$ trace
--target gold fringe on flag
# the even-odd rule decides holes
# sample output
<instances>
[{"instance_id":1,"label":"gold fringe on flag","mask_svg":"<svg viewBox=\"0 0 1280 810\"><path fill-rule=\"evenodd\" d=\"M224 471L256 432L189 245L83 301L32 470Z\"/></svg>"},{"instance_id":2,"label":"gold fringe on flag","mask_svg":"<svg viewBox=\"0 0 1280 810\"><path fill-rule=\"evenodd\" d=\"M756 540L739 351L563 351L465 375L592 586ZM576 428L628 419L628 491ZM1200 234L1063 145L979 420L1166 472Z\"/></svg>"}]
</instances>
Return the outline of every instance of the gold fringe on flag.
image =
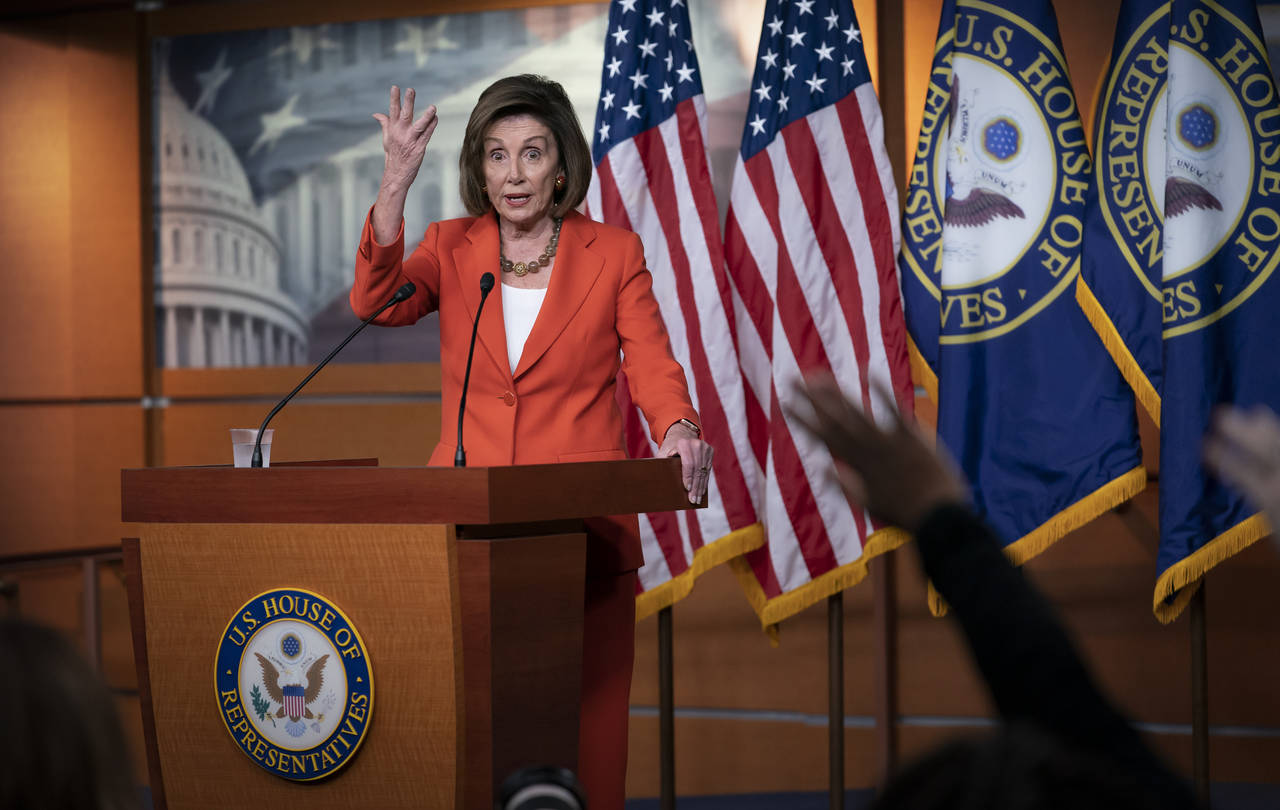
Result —
<instances>
[{"instance_id":1,"label":"gold fringe on flag","mask_svg":"<svg viewBox=\"0 0 1280 810\"><path fill-rule=\"evenodd\" d=\"M1161 623L1168 624L1179 616L1199 587L1202 577L1213 567L1262 538L1272 533L1272 527L1264 515L1259 513L1234 526L1185 558L1170 567L1157 580L1153 600L1153 613Z\"/></svg>"},{"instance_id":2,"label":"gold fringe on flag","mask_svg":"<svg viewBox=\"0 0 1280 810\"><path fill-rule=\"evenodd\" d=\"M907 334L907 343L910 371L913 382L924 388L931 401L938 406L938 381L936 375L926 362L912 338Z\"/></svg>"},{"instance_id":3,"label":"gold fringe on flag","mask_svg":"<svg viewBox=\"0 0 1280 810\"><path fill-rule=\"evenodd\" d=\"M897 527L886 527L875 532L867 538L858 559L822 574L799 588L769 599L760 585L748 561L743 556L730 560L730 567L738 579L751 605L761 620L762 628L769 636L772 646L779 645L778 624L812 605L861 582L867 575L870 560L905 544L910 538L909 534Z\"/></svg>"},{"instance_id":4,"label":"gold fringe on flag","mask_svg":"<svg viewBox=\"0 0 1280 810\"><path fill-rule=\"evenodd\" d=\"M697 550L688 568L668 581L638 596L636 600L636 622L640 621L681 600L690 593L697 578L711 569L760 547L764 544L764 535L761 523L756 523L731 532Z\"/></svg>"},{"instance_id":5,"label":"gold fringe on flag","mask_svg":"<svg viewBox=\"0 0 1280 810\"><path fill-rule=\"evenodd\" d=\"M1146 467L1139 466L1111 481L1057 513L1031 532L1005 547L1005 554L1014 565L1019 566L1041 553L1063 536L1085 525L1103 513L1134 497L1145 489L1147 482ZM930 582L928 586L928 602L931 613L936 617L946 616L947 606Z\"/></svg>"},{"instance_id":6,"label":"gold fringe on flag","mask_svg":"<svg viewBox=\"0 0 1280 810\"><path fill-rule=\"evenodd\" d=\"M1133 390L1136 397L1153 420L1158 429L1160 425L1161 398L1144 374L1114 325L1082 277L1078 276L1076 284L1076 300L1124 377Z\"/></svg>"}]
</instances>

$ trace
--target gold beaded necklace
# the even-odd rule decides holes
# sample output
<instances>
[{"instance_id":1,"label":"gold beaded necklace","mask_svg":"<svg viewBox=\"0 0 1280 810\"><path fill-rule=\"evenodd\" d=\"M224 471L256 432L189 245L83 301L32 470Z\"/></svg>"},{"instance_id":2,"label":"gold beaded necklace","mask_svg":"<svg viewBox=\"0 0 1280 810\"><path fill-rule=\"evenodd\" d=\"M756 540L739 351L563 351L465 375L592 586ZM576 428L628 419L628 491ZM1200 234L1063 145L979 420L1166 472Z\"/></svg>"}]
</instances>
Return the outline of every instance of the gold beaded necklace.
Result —
<instances>
[{"instance_id":1,"label":"gold beaded necklace","mask_svg":"<svg viewBox=\"0 0 1280 810\"><path fill-rule=\"evenodd\" d=\"M521 277L529 273L536 273L543 267L549 266L557 250L558 238L563 220L557 217L554 221L553 232L547 245L542 252L540 256L528 262L512 262L505 257L500 233L500 267L503 272L513 273L516 277Z\"/></svg>"}]
</instances>

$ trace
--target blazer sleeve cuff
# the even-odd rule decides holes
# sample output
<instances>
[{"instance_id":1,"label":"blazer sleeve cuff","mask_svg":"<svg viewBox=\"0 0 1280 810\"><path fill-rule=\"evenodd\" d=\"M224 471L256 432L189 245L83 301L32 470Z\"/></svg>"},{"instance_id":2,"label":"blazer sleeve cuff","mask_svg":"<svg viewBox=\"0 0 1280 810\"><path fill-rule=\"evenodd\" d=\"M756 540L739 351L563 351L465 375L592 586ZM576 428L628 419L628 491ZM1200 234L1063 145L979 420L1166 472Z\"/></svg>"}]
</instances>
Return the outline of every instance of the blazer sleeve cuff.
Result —
<instances>
[{"instance_id":1,"label":"blazer sleeve cuff","mask_svg":"<svg viewBox=\"0 0 1280 810\"><path fill-rule=\"evenodd\" d=\"M661 445L668 430L682 419L686 419L698 426L701 435L703 427L697 413L691 409L687 410L674 411L660 415L651 424L651 430L655 444Z\"/></svg>"},{"instance_id":2,"label":"blazer sleeve cuff","mask_svg":"<svg viewBox=\"0 0 1280 810\"><path fill-rule=\"evenodd\" d=\"M403 258L404 252L404 221L402 217L398 231L392 242L384 245L377 242L373 232L372 219L373 208L371 207L366 217L359 249L362 258L368 262L371 266L378 267L388 266Z\"/></svg>"}]
</instances>

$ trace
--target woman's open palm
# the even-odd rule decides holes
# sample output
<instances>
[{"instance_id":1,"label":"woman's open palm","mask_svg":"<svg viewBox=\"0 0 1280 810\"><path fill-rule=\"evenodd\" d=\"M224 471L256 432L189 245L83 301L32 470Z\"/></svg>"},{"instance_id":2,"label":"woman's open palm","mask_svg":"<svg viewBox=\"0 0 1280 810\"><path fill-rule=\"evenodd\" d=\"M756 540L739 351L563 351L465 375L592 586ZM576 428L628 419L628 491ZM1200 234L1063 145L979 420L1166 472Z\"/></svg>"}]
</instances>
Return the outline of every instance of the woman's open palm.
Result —
<instances>
[{"instance_id":1,"label":"woman's open palm","mask_svg":"<svg viewBox=\"0 0 1280 810\"><path fill-rule=\"evenodd\" d=\"M428 143L438 123L437 108L433 105L429 106L415 122L413 119L415 92L412 88L406 90L402 102L399 87L393 85L390 90L390 100L388 114L376 113L372 115L381 124L386 162L384 169L384 183L390 181L406 188L413 182L422 163Z\"/></svg>"}]
</instances>

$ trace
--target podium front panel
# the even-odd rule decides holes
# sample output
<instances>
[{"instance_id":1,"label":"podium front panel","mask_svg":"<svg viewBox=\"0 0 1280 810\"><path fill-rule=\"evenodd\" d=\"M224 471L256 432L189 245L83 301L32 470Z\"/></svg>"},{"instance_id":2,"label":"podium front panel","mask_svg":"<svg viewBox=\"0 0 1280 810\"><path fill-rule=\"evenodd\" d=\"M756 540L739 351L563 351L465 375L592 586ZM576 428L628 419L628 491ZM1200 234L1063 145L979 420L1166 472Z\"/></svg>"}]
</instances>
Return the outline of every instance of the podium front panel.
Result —
<instances>
[{"instance_id":1,"label":"podium front panel","mask_svg":"<svg viewBox=\"0 0 1280 810\"><path fill-rule=\"evenodd\" d=\"M277 806L301 804L313 810L359 806L386 808L452 808L457 806L462 661L456 549L451 526L312 524L171 524L144 525L139 546L150 689L164 797L169 808ZM246 602L267 591L287 587L313 592L339 607L359 633L373 674L373 707L361 745L345 766L318 783L294 782L271 774L243 752L225 723L215 685L215 658L229 621Z\"/></svg>"}]
</instances>

